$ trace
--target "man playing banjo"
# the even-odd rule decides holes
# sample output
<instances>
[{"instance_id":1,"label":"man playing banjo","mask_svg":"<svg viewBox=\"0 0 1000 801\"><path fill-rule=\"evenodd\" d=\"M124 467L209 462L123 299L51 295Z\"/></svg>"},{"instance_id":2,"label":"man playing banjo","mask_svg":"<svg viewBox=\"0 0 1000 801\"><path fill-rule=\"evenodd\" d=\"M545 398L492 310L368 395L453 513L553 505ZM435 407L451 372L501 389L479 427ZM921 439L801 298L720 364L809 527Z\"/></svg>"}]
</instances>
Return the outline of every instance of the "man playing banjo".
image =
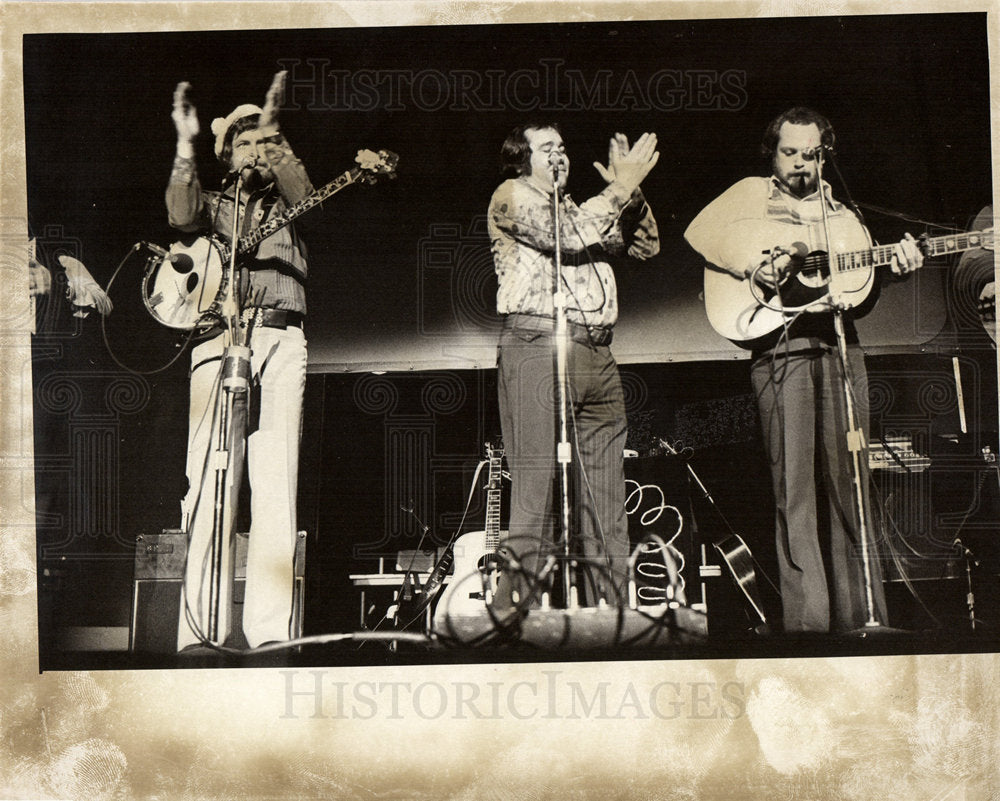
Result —
<instances>
[{"instance_id":1,"label":"man playing banjo","mask_svg":"<svg viewBox=\"0 0 1000 801\"><path fill-rule=\"evenodd\" d=\"M238 324L250 347L251 396L247 445L247 465L251 494L251 522L247 561L243 629L250 647L289 639L293 601L298 457L307 355L303 325L306 309L307 252L292 226L286 226L264 239L255 251L240 259L234 290L246 301ZM183 232L211 234L232 246L233 216L238 214L241 238L313 192L311 181L279 129L277 112L283 96L286 72L275 75L263 108L247 104L212 122L215 155L229 173L221 192L205 191L200 184L194 161L194 141L200 130L196 111L188 96L190 85L182 81L175 90L172 117L177 131L177 150L165 197L171 226ZM192 351L187 469L189 488L181 507L189 541L177 641L178 650L207 641L213 594L210 587L214 502L213 436L222 406L223 356L234 332L220 327ZM231 485L238 487L239 465ZM235 441L224 446L240 450Z\"/></svg>"}]
</instances>

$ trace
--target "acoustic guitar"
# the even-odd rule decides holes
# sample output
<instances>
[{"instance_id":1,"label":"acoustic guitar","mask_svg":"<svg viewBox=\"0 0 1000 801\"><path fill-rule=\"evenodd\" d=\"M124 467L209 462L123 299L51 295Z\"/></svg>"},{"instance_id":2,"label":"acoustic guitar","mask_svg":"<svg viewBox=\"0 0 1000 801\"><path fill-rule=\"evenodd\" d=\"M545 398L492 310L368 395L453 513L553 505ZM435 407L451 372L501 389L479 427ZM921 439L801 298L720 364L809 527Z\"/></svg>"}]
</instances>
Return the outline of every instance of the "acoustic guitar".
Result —
<instances>
[{"instance_id":1,"label":"acoustic guitar","mask_svg":"<svg viewBox=\"0 0 1000 801\"><path fill-rule=\"evenodd\" d=\"M763 626L768 624L762 601L757 590L756 573L754 565L754 558L747 544L733 529L712 540L712 545L722 559L737 587L751 607ZM666 440L660 439L659 443L666 451L676 457L684 459L688 473L702 493L702 497L714 507L715 502L689 462Z\"/></svg>"},{"instance_id":2,"label":"acoustic guitar","mask_svg":"<svg viewBox=\"0 0 1000 801\"><path fill-rule=\"evenodd\" d=\"M707 265L704 274L704 299L709 322L718 333L740 346L750 348L783 325L789 317L798 313L828 309L831 302L844 309L856 308L867 300L875 284L875 269L892 264L894 245L872 245L866 228L854 217L835 217L830 220L830 240L828 245L822 223L799 225L767 220L740 221L734 224L736 230L726 234L746 242L747 262L760 258L778 244L792 243L793 258L777 287L765 287L751 277L740 278L715 265ZM993 248L993 231L976 231L935 237L922 237L919 246L927 258L952 254L975 248Z\"/></svg>"}]
</instances>

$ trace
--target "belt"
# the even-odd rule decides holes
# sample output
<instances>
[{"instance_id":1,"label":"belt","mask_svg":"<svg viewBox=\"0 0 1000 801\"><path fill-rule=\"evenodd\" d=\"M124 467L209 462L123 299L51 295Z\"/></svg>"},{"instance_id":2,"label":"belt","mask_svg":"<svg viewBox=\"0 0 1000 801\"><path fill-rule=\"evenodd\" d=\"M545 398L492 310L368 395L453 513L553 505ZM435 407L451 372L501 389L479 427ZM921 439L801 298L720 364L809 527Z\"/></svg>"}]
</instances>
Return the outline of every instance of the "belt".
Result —
<instances>
[{"instance_id":1,"label":"belt","mask_svg":"<svg viewBox=\"0 0 1000 801\"><path fill-rule=\"evenodd\" d=\"M769 349L761 352L753 351L751 357L753 362L764 360L780 359L796 357L816 357L833 353L836 349L831 346L820 345L820 346L801 348L790 350L785 350L778 348Z\"/></svg>"},{"instance_id":2,"label":"belt","mask_svg":"<svg viewBox=\"0 0 1000 801\"><path fill-rule=\"evenodd\" d=\"M286 329L292 327L302 329L305 317L302 313L294 311L268 308L260 308L255 310L255 317L256 325L264 327Z\"/></svg>"},{"instance_id":3,"label":"belt","mask_svg":"<svg viewBox=\"0 0 1000 801\"><path fill-rule=\"evenodd\" d=\"M543 333L550 333L555 331L556 321L551 317L526 314L508 314L503 317L503 330L519 330ZM581 344L599 346L610 345L613 338L613 331L612 327L589 326L569 321L567 322L570 339Z\"/></svg>"}]
</instances>

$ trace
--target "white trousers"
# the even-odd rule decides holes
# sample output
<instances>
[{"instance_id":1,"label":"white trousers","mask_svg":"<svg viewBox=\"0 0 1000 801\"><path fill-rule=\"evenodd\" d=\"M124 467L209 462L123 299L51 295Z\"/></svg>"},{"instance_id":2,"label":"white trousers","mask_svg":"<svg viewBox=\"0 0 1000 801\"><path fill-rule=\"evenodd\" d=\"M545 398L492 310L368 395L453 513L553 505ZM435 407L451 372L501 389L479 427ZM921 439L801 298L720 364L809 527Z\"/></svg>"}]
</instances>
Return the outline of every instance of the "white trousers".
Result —
<instances>
[{"instance_id":1,"label":"white trousers","mask_svg":"<svg viewBox=\"0 0 1000 801\"><path fill-rule=\"evenodd\" d=\"M289 639L294 587L294 557L297 533L296 510L298 462L306 368L306 341L302 330L258 327L253 330L251 345L251 405L246 454L251 496L251 513L242 626L250 646ZM215 513L217 467L228 464L228 481L224 491L225 529L234 537L235 503L242 474L242 450L238 440L219 449L217 437L226 393L220 391L224 337L220 335L198 345L192 352L189 431L187 462L188 492L181 506L189 537L187 560L178 629L177 650L196 643L209 634L213 520ZM219 596L219 639L224 638L229 626L231 548L221 549L222 578ZM259 418L253 407L259 396Z\"/></svg>"}]
</instances>

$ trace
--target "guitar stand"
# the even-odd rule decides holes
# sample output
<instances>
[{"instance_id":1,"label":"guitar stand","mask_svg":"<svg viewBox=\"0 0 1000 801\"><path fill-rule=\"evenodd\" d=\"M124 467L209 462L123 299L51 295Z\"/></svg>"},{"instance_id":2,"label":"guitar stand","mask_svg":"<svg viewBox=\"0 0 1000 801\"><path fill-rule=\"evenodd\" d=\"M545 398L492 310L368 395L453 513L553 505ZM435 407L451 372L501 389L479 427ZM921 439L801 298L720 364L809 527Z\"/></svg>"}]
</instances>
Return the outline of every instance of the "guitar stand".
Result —
<instances>
[{"instance_id":1,"label":"guitar stand","mask_svg":"<svg viewBox=\"0 0 1000 801\"><path fill-rule=\"evenodd\" d=\"M727 540L733 540L733 546L731 550L724 549L723 543L713 541L713 546L719 553L735 581L760 620L752 629L754 634L765 636L771 633L770 626L763 608L763 604L756 590L756 582L752 554L716 503L713 497L688 460L684 459L686 469L700 492L700 497L708 502L729 533ZM729 560L737 555L750 560L750 570L744 575L739 575ZM679 458L684 458L672 445L663 439L659 439L659 444L669 453Z\"/></svg>"},{"instance_id":2,"label":"guitar stand","mask_svg":"<svg viewBox=\"0 0 1000 801\"><path fill-rule=\"evenodd\" d=\"M966 604L968 611L969 626L971 631L976 632L977 622L975 611L975 602L973 578L973 567L979 567L979 562L974 553L960 540L957 536L954 540L953 545L961 551L965 563L966 585L967 589L966 598Z\"/></svg>"}]
</instances>

